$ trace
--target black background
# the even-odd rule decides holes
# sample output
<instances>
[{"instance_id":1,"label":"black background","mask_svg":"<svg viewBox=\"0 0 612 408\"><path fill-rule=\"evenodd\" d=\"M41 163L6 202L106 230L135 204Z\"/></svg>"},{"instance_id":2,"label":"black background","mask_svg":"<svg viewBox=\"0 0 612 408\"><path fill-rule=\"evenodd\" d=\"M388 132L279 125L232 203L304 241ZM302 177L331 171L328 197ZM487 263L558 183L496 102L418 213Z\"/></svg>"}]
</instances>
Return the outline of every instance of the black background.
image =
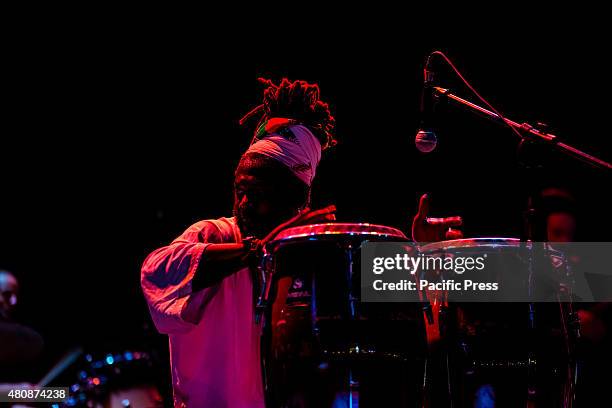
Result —
<instances>
[{"instance_id":1,"label":"black background","mask_svg":"<svg viewBox=\"0 0 612 408\"><path fill-rule=\"evenodd\" d=\"M314 205L337 204L339 220L379 223L408 229L421 193L431 192L433 216L463 215L465 236L519 236L526 181L517 168L517 138L507 129L450 106L438 110L438 149L425 156L414 148L422 67L426 55L435 48L445 51L477 89L502 112L517 121L544 122L564 140L609 161L612 155L608 126L609 63L600 53L605 27L595 24L579 30L563 22L535 30L536 21L520 20L493 33L490 27L453 33L461 24L436 33L412 27L411 20L390 22L380 30L363 21L350 31L328 29L313 16L307 29L298 31L285 22L255 25L239 34L231 27L183 32L178 25L155 24L160 32L131 28L120 32L109 22L96 30L60 28L34 33L21 26L8 36L5 121L2 143L2 193L0 267L14 272L21 281L20 318L43 334L48 346L44 361L31 376L39 375L66 349L75 345L99 351L146 347L150 343L164 348L167 340L153 330L139 286L139 268L148 252L171 241L194 221L231 215L233 171L250 138L252 128L241 129L236 121L259 102L263 91L256 77L302 79L319 83L323 99L330 103L337 120L338 145L323 158L314 188ZM543 154L547 163L546 182L572 187L581 206L580 240L609 240L609 178L557 154ZM443 63L435 63L439 83L477 103Z\"/></svg>"}]
</instances>

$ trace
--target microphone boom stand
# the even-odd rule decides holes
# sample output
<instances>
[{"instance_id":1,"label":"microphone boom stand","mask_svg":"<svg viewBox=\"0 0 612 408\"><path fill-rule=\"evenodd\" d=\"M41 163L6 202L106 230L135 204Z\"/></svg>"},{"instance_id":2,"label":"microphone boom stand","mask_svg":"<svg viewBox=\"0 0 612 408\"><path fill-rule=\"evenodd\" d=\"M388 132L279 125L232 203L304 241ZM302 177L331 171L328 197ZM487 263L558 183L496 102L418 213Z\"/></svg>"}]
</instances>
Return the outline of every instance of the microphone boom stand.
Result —
<instances>
[{"instance_id":1,"label":"microphone boom stand","mask_svg":"<svg viewBox=\"0 0 612 408\"><path fill-rule=\"evenodd\" d=\"M480 114L489 120L515 128L522 136L518 151L528 142L540 142L553 148L594 168L608 171L612 169L612 164L607 162L567 144L560 142L555 135L541 131L528 123L519 123L511 120L453 94L447 89L435 86L430 86L434 93L470 110L475 113ZM521 241L523 241L522 248L527 251L528 261L528 270L527 285L529 303L528 326L531 336L535 336L536 323L535 314L535 305L533 301L534 287L534 273L542 266L539 258L544 256L544 244L537 245L538 237L535 205L537 190L534 178L527 175L526 179L529 186L527 194L528 198L527 209L524 214L524 229ZM528 350L527 379L527 407L532 407L537 397L536 374L536 356L534 350ZM564 395L563 406L568 407L573 404L573 391L571 396ZM576 381L576 374L572 374L567 380L566 386L573 390L573 385ZM535 166L528 163L523 163L526 172L532 170ZM570 368L575 362L575 356L570 354L568 363ZM575 373L574 369L569 371Z\"/></svg>"},{"instance_id":2,"label":"microphone boom stand","mask_svg":"<svg viewBox=\"0 0 612 408\"><path fill-rule=\"evenodd\" d=\"M525 139L541 141L568 155L580 160L596 168L610 170L612 170L612 164L584 152L567 144L560 142L556 136L552 134L540 131L528 123L521 124L504 117L501 117L495 113L482 107L450 93L448 89L434 86L432 88L435 93L445 97L450 100L468 108L477 113L483 114L487 118L495 122L499 122L504 123L521 131Z\"/></svg>"}]
</instances>

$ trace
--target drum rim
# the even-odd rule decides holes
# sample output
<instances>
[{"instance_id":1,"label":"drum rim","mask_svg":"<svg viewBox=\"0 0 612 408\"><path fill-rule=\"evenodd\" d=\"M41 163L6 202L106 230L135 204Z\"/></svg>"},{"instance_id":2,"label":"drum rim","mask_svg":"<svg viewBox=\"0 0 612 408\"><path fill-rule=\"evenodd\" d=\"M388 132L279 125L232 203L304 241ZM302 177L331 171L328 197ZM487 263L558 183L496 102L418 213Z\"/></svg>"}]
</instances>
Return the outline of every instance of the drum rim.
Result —
<instances>
[{"instance_id":1,"label":"drum rim","mask_svg":"<svg viewBox=\"0 0 612 408\"><path fill-rule=\"evenodd\" d=\"M422 253L444 250L448 250L470 248L486 246L495 248L498 247L519 247L521 243L520 238L494 237L478 237L474 238L466 238L441 241L419 246Z\"/></svg>"},{"instance_id":2,"label":"drum rim","mask_svg":"<svg viewBox=\"0 0 612 408\"><path fill-rule=\"evenodd\" d=\"M346 236L388 236L404 240L408 240L405 234L400 230L396 228L378 224L364 223L319 223L289 228L282 231L279 234L274 240L270 242L271 247L277 243L305 238L348 235ZM350 227L354 227L354 231L350 231ZM370 230L364 229L365 228L370 228Z\"/></svg>"},{"instance_id":3,"label":"drum rim","mask_svg":"<svg viewBox=\"0 0 612 408\"><path fill-rule=\"evenodd\" d=\"M498 248L519 248L524 241L522 241L518 238L494 237L476 237L474 238L467 238L442 241L419 246L419 252L425 254L437 251L448 251L481 247ZM545 243L545 250L550 254L556 256L563 256L563 251L558 249L551 245L552 243Z\"/></svg>"}]
</instances>

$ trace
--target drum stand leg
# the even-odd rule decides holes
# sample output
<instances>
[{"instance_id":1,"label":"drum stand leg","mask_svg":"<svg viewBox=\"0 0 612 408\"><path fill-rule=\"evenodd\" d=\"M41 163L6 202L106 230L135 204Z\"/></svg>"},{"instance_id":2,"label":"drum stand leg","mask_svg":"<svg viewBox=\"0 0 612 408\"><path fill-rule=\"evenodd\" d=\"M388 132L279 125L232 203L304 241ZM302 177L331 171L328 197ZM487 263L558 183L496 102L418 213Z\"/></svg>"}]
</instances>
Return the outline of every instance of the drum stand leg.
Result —
<instances>
[{"instance_id":1,"label":"drum stand leg","mask_svg":"<svg viewBox=\"0 0 612 408\"><path fill-rule=\"evenodd\" d=\"M423 371L422 396L422 408L432 408L440 406L453 408L456 396L453 395L450 349L451 349L448 330L449 318L448 308L442 299L436 299L435 301L439 306L434 307L433 313L436 317L433 324L437 325L440 334L432 341L428 338L427 352L427 356L424 362ZM424 324L429 324L426 318Z\"/></svg>"},{"instance_id":2,"label":"drum stand leg","mask_svg":"<svg viewBox=\"0 0 612 408\"><path fill-rule=\"evenodd\" d=\"M351 368L349 368L349 382L348 386L349 390L348 397L349 397L348 402L348 408L359 408L359 389L358 391L359 384L353 377L353 373Z\"/></svg>"},{"instance_id":3,"label":"drum stand leg","mask_svg":"<svg viewBox=\"0 0 612 408\"><path fill-rule=\"evenodd\" d=\"M535 352L532 347L528 347L527 356L527 400L526 404L527 408L535 407L535 401L537 397L537 390L536 367L537 362ZM540 245L533 242L527 242L528 260L528 282L527 287L529 300L533 300L534 282L534 276L535 268L540 264L535 261L542 255L535 247ZM535 303L531 302L527 304L528 308L528 327L530 339L529 339L531 345L534 342L536 337L536 324ZM527 217L533 216L528 213ZM532 211L529 208L528 212Z\"/></svg>"},{"instance_id":4,"label":"drum stand leg","mask_svg":"<svg viewBox=\"0 0 612 408\"><path fill-rule=\"evenodd\" d=\"M349 243L344 248L347 262L347 266L348 300L348 304L350 317L350 321L355 321L356 317L356 310L355 305L358 300L353 292L353 282L354 278L353 265L353 246ZM359 408L359 382L354 377L353 369L349 364L348 373L348 408ZM359 349L359 344L351 344L353 348L358 351Z\"/></svg>"}]
</instances>

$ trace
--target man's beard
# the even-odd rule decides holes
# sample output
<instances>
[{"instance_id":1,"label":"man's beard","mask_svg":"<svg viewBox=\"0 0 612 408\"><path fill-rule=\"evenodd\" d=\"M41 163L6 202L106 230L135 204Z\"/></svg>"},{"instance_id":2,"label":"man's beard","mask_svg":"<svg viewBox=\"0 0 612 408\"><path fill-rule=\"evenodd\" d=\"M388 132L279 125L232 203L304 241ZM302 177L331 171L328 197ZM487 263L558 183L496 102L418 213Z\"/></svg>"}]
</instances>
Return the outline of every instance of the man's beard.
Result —
<instances>
[{"instance_id":1,"label":"man's beard","mask_svg":"<svg viewBox=\"0 0 612 408\"><path fill-rule=\"evenodd\" d=\"M239 229L243 237L247 237L252 236L259 239L265 238L270 232L282 223L287 221L296 214L288 208L283 211L276 211L266 216L262 216L258 214L253 214L250 210L235 206L233 212Z\"/></svg>"},{"instance_id":2,"label":"man's beard","mask_svg":"<svg viewBox=\"0 0 612 408\"><path fill-rule=\"evenodd\" d=\"M274 228L280 223L280 221L269 219L263 219L260 217L253 216L246 211L238 207L234 209L234 214L239 229L243 237L248 237L252 236L261 239L265 237Z\"/></svg>"}]
</instances>

